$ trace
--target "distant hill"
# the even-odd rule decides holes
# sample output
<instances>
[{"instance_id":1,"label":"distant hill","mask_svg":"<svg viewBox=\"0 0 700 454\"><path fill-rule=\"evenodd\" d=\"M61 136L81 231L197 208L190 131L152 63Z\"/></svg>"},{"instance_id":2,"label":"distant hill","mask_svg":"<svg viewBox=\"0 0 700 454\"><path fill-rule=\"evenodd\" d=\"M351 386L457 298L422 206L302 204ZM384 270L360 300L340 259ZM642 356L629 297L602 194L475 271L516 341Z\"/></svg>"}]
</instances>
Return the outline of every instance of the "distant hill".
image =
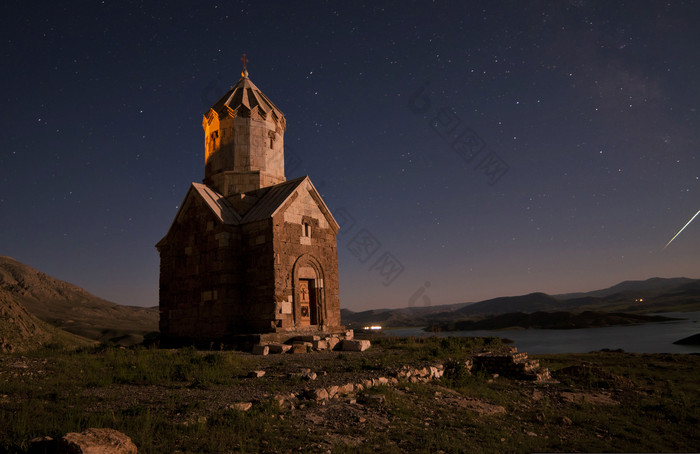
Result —
<instances>
[{"instance_id":1,"label":"distant hill","mask_svg":"<svg viewBox=\"0 0 700 454\"><path fill-rule=\"evenodd\" d=\"M660 292L666 289L672 289L687 284L697 283L698 280L686 278L660 278L656 277L645 280L633 281L624 281L608 288L582 293L574 293L555 295L556 299L566 300L585 296L590 297L598 297L602 298L625 292L642 292L653 291Z\"/></svg>"},{"instance_id":2,"label":"distant hill","mask_svg":"<svg viewBox=\"0 0 700 454\"><path fill-rule=\"evenodd\" d=\"M572 293L554 296L541 293L496 298L474 303L464 303L434 307L391 309L381 309L359 312L341 310L341 318L344 324L357 328L365 325L376 324L388 327L440 325L461 320L476 320L505 314L516 313L550 312L565 311L574 313L586 311L611 312L623 312L627 314L641 314L659 312L692 311L700 311L700 280L685 278L652 278L641 281L626 281L607 288L583 293Z\"/></svg>"},{"instance_id":3,"label":"distant hill","mask_svg":"<svg viewBox=\"0 0 700 454\"><path fill-rule=\"evenodd\" d=\"M19 303L10 299L5 295L0 295L0 352L24 352L33 350L47 344L57 344L67 347L90 345L94 341L63 331L40 320Z\"/></svg>"},{"instance_id":4,"label":"distant hill","mask_svg":"<svg viewBox=\"0 0 700 454\"><path fill-rule=\"evenodd\" d=\"M449 305L423 306L408 307L397 309L381 309L356 312L346 309L341 309L341 320L350 326L355 328L373 324L379 324L383 326L425 326L426 323L438 316L451 313L472 303L460 303Z\"/></svg>"},{"instance_id":5,"label":"distant hill","mask_svg":"<svg viewBox=\"0 0 700 454\"><path fill-rule=\"evenodd\" d=\"M545 311L556 310L560 308L560 301L553 297L544 293L532 293L527 295L495 298L472 304L455 311L454 316L456 317L460 316L491 315L522 311L526 312Z\"/></svg>"},{"instance_id":6,"label":"distant hill","mask_svg":"<svg viewBox=\"0 0 700 454\"><path fill-rule=\"evenodd\" d=\"M524 313L520 312L502 314L478 320L461 320L428 326L427 331L491 330L512 329L576 329L622 325L630 325L655 322L673 321L678 319L655 315L628 314L622 313L586 311L579 313L560 311L549 312L539 311L532 313Z\"/></svg>"},{"instance_id":7,"label":"distant hill","mask_svg":"<svg viewBox=\"0 0 700 454\"><path fill-rule=\"evenodd\" d=\"M33 315L48 323L71 333L91 339L102 341L108 340L123 344L131 344L141 342L144 334L158 330L158 311L151 308L119 305L99 298L72 284L51 277L9 257L0 256L0 298L9 303L16 303L25 308Z\"/></svg>"}]
</instances>

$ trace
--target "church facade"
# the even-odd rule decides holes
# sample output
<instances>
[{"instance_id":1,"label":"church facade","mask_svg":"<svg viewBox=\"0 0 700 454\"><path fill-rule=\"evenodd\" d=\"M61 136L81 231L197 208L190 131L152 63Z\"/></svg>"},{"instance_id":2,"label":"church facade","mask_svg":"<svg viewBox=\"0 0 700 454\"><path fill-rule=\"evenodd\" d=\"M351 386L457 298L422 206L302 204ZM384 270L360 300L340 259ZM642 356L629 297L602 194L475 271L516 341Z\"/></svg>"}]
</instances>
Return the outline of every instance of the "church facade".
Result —
<instances>
[{"instance_id":1,"label":"church facade","mask_svg":"<svg viewBox=\"0 0 700 454\"><path fill-rule=\"evenodd\" d=\"M241 79L204 114L203 125L205 140L205 177L202 184L192 183L167 234L156 246L160 255L160 278L159 299L161 340L166 344L218 342L227 343L239 336L258 334L276 335L279 340L301 334L342 332L338 290L337 234L339 226L308 177L286 180L284 170L284 133L287 125L284 115L250 80L244 67Z\"/></svg>"}]
</instances>

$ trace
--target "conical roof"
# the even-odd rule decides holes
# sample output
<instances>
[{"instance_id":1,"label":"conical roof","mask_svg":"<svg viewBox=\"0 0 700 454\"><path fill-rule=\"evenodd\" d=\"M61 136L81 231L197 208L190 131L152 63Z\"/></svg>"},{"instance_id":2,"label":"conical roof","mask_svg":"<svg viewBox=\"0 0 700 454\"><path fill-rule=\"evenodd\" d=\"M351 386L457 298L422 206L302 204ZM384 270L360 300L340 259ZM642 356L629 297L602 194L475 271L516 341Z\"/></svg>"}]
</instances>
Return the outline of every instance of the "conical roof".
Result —
<instances>
[{"instance_id":1,"label":"conical roof","mask_svg":"<svg viewBox=\"0 0 700 454\"><path fill-rule=\"evenodd\" d=\"M276 121L280 121L285 125L284 114L269 99L266 95L261 92L258 88L248 77L247 71L244 71L240 80L221 98L213 105L205 115L206 118L215 113L220 117L227 115L234 117L260 117Z\"/></svg>"}]
</instances>

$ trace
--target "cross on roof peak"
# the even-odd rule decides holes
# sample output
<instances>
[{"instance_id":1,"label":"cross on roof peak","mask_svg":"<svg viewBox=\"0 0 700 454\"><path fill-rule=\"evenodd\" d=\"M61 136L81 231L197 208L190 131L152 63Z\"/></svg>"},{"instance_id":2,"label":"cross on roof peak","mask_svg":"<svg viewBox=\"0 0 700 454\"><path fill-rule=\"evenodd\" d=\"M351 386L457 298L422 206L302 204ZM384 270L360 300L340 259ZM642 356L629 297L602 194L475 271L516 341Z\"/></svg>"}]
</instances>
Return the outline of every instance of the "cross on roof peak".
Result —
<instances>
[{"instance_id":1,"label":"cross on roof peak","mask_svg":"<svg viewBox=\"0 0 700 454\"><path fill-rule=\"evenodd\" d=\"M241 73L243 77L248 77L247 64L248 60L245 53L242 56L241 60L243 63L243 69L242 73Z\"/></svg>"}]
</instances>

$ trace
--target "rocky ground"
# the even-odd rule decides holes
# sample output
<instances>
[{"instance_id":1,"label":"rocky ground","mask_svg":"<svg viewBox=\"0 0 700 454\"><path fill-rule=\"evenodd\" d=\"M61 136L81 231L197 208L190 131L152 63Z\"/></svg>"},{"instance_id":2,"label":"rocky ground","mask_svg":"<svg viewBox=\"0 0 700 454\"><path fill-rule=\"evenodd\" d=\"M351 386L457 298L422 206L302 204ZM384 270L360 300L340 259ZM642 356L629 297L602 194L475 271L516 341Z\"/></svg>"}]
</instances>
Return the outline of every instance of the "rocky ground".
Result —
<instances>
[{"instance_id":1,"label":"rocky ground","mask_svg":"<svg viewBox=\"0 0 700 454\"><path fill-rule=\"evenodd\" d=\"M660 451L693 451L700 443L697 433L700 357L696 355L637 355L620 352L602 352L585 355L552 355L538 359L552 370L552 380L523 380L488 371L469 371L469 363L483 350L508 350L505 345L436 340L378 340L367 352L322 352L260 356L235 352L197 352L189 349L170 351L110 348L80 353L44 352L29 356L11 355L0 356L0 410L5 426L0 429L0 450L23 452L33 437L56 436L97 426L115 429L129 435L141 452L401 452Z\"/></svg>"}]
</instances>

